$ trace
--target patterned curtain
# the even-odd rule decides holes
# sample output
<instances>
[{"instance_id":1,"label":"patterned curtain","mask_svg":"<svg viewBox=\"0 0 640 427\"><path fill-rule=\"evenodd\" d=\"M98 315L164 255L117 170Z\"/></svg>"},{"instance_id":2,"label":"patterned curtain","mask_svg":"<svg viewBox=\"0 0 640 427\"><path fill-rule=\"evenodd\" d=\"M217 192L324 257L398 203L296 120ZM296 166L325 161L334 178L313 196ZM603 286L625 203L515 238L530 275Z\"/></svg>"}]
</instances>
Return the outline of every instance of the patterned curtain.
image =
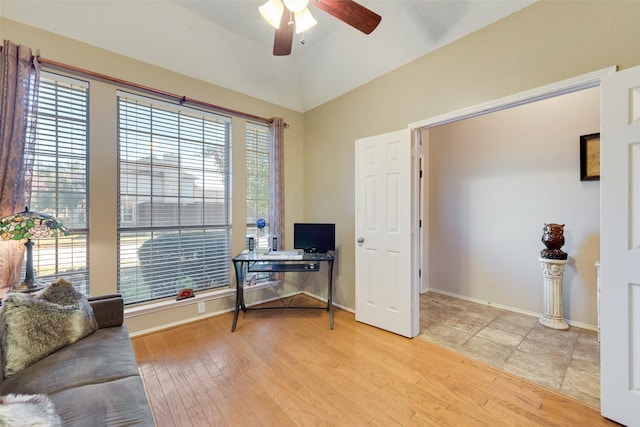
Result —
<instances>
[{"instance_id":1,"label":"patterned curtain","mask_svg":"<svg viewBox=\"0 0 640 427\"><path fill-rule=\"evenodd\" d=\"M24 210L30 199L31 177L35 139L35 126L37 106L37 98L41 66L29 47L19 46L5 39L3 46L1 63L2 69L0 84L2 91L0 107L0 218ZM24 253L24 243L17 241L0 241L0 288L14 285L19 282Z\"/></svg>"},{"instance_id":2,"label":"patterned curtain","mask_svg":"<svg viewBox=\"0 0 640 427\"><path fill-rule=\"evenodd\" d=\"M270 218L269 230L272 235L278 236L278 249L281 250L284 246L285 233L284 220L284 152L283 148L284 142L284 129L285 127L283 118L272 118L269 128L270 158L270 187L269 220ZM271 278L275 281L283 278L283 273L272 273Z\"/></svg>"}]
</instances>

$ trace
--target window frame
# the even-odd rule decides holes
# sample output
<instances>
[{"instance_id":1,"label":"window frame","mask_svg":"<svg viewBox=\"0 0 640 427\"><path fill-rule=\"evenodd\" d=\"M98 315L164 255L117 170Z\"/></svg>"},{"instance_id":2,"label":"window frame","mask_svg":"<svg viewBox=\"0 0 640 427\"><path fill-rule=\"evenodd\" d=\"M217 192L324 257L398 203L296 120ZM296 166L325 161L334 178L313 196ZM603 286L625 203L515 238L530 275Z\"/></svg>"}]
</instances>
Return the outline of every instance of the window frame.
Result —
<instances>
[{"instance_id":1,"label":"window frame","mask_svg":"<svg viewBox=\"0 0 640 427\"><path fill-rule=\"evenodd\" d=\"M271 145L270 141L269 126L265 124L247 121L246 126L245 146L246 160L246 168L247 194L246 198L247 212L247 220L246 229L247 239L253 237L255 246L254 250L263 251L271 248L270 217L270 205L271 201L270 192L271 187L270 182L272 178L269 169ZM259 180L266 177L267 183L267 196L259 198L252 196L252 184L257 185L252 179ZM253 273L247 279L250 284L254 277L257 283L265 283L271 280L271 275L268 273ZM266 162L266 170L261 174L255 167L251 169L250 161L255 160L256 166L261 159ZM262 215L258 213L259 209L253 209L257 214L251 217L252 207L256 207L260 204L260 200L266 203L266 209ZM266 225L263 229L259 230L257 224L259 218L266 220ZM266 148L266 150L260 150L261 146Z\"/></svg>"},{"instance_id":2,"label":"window frame","mask_svg":"<svg viewBox=\"0 0 640 427\"><path fill-rule=\"evenodd\" d=\"M29 210L43 212L54 216L69 229L71 235L34 241L33 253L34 265L37 277L48 282L61 278L69 280L77 290L88 295L91 289L90 276L90 189L89 185L90 175L90 141L89 137L90 123L90 82L77 77L72 77L48 71L42 69L38 91L38 104L36 117L33 164ZM46 182L40 168L45 158L55 158L53 172L53 180L55 191L39 191L41 179L45 188ZM71 207L71 217L61 213L62 198L78 195L78 182L84 186L84 194L80 197L82 208ZM72 165L74 160L80 160L81 168L59 167L61 164ZM54 207L46 203L47 194L52 195L54 200ZM45 110L45 98L55 100L46 106L54 108ZM50 257L42 252L53 247L53 253ZM85 212L80 223L76 223L75 218ZM52 269L52 273L44 275L42 269ZM70 269L62 271L61 265L71 265ZM60 104L61 98L69 102ZM72 180L64 184L63 179ZM61 140L66 140L65 144L61 144ZM50 92L46 93L48 85Z\"/></svg>"},{"instance_id":3,"label":"window frame","mask_svg":"<svg viewBox=\"0 0 640 427\"><path fill-rule=\"evenodd\" d=\"M261 234L261 238L256 240L256 247L270 247L270 242L267 241L270 234L270 205L271 201L270 192L270 181L272 178L269 171L270 155L271 148L269 138L269 125L252 122L247 122L246 127L246 135L245 146L247 163L246 168L247 194L247 235L255 236ZM267 183L267 193L266 197L252 197L252 177L256 177L257 180L262 179L266 179ZM250 161L254 159L256 164L262 160L266 163L266 170L261 173L256 168L252 168L255 173L250 173ZM259 209L253 209L256 215L252 216L248 215L252 212L252 207L256 207L262 202L266 204L266 209L262 214L258 213ZM266 220L266 225L260 233L256 223L259 218ZM254 132L250 132L251 127L257 130ZM260 150L261 146L266 148L266 150ZM249 144L254 144L251 148ZM255 153L252 157L251 153Z\"/></svg>"},{"instance_id":4,"label":"window frame","mask_svg":"<svg viewBox=\"0 0 640 427\"><path fill-rule=\"evenodd\" d=\"M138 297L138 285L141 280L140 273L136 272L134 291L135 298L124 298L127 305L175 297L183 287L188 287L198 291L225 289L230 286L228 261L231 255L231 192L232 118L198 108L169 103L152 96L145 96L118 89L116 98L118 122L116 126L118 135L118 189L117 258L118 292L127 295L130 290L123 277L124 264L123 257L132 255L123 253L122 237L148 233L157 243L150 243L150 250L143 252L146 243L140 243L138 238L137 262L139 269L143 269L143 259L155 259L155 254L162 245L169 248L161 239L168 242L177 237L178 254L171 252L177 272L191 271L194 275L183 276L179 272L177 277L165 268L165 276L153 276L164 268L168 261L152 263L153 267L146 270L154 284L158 284L162 277L168 278L168 283L149 290L149 297ZM133 224L123 224L123 196L132 196L128 193L123 193L123 149L128 149L123 140L123 117L121 101L142 103L152 113L165 114L166 121L150 119L149 128L150 147L148 192L134 195L149 199L150 218L148 223L142 225L133 219ZM223 128L221 144L205 143L202 147L202 169L183 167L182 162L188 165L187 157L183 157L180 150L189 143L196 145L204 141L190 140L180 130L182 116L186 120L200 120L217 129ZM206 239L213 237L212 244L219 244L218 237L211 233L221 232L223 245L223 255L216 257L214 286L202 286L199 280L208 277L210 261L204 262L203 254L211 248ZM153 158L155 138L162 139L167 146L178 143L169 150L177 150L176 166L167 163L163 166ZM163 225L155 222L156 205L159 213L164 199L177 200L175 213L177 219L175 223ZM200 223L187 224L182 222L182 210L189 200L202 201L202 209ZM197 197L194 190L183 192L183 185L190 172L201 173L201 195ZM222 198L207 196L207 190L212 191L208 182L207 173L222 177ZM222 199L222 222L210 222L206 205ZM177 197L173 195L164 180L158 181L165 173L177 176ZM167 135L154 134L153 125L158 126L167 125ZM211 163L222 162L216 169L205 169L205 158L211 158ZM191 254L201 254L202 259L191 258L187 263L182 258L187 251ZM199 274L194 271L196 262L203 267ZM198 243L195 235L202 231L202 242ZM170 126L173 115L178 121L175 126ZM168 135L177 131L175 140L171 139ZM198 247L188 247L187 240ZM137 162L126 162L128 167ZM138 179L141 175L136 175L136 189ZM133 210L141 211L137 205ZM140 170L135 166L135 174ZM157 193L162 188L161 194Z\"/></svg>"}]
</instances>

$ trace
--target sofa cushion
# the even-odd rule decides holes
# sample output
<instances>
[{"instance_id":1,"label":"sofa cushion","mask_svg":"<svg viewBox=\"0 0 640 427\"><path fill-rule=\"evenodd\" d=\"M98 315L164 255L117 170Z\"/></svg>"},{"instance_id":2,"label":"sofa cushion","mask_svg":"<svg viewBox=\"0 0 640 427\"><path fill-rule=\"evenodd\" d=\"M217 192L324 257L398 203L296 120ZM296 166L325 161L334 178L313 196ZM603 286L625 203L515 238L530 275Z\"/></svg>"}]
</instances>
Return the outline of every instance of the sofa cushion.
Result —
<instances>
[{"instance_id":1,"label":"sofa cushion","mask_svg":"<svg viewBox=\"0 0 640 427\"><path fill-rule=\"evenodd\" d=\"M62 421L62 425L66 427L125 426L143 426L147 427L155 425L141 379L136 376L97 384L91 384L75 388L60 391L49 396L55 406L56 410Z\"/></svg>"},{"instance_id":2,"label":"sofa cushion","mask_svg":"<svg viewBox=\"0 0 640 427\"><path fill-rule=\"evenodd\" d=\"M139 374L135 357L126 327L120 327L99 329L89 336L75 343L63 348L28 367L17 374L4 380L2 387L2 393L20 393L35 394L40 393L50 395L58 391L88 384L103 382Z\"/></svg>"},{"instance_id":3,"label":"sofa cushion","mask_svg":"<svg viewBox=\"0 0 640 427\"><path fill-rule=\"evenodd\" d=\"M1 340L4 360L3 372L5 377L11 376L51 353L84 337L96 330L98 326L91 307L84 295L76 291L70 283L61 279L37 294L9 293L5 296L0 313Z\"/></svg>"},{"instance_id":4,"label":"sofa cushion","mask_svg":"<svg viewBox=\"0 0 640 427\"><path fill-rule=\"evenodd\" d=\"M124 300L120 294L109 294L111 295L93 296L89 296L88 300L91 306L99 328L105 328L119 326L123 325L124 317Z\"/></svg>"}]
</instances>

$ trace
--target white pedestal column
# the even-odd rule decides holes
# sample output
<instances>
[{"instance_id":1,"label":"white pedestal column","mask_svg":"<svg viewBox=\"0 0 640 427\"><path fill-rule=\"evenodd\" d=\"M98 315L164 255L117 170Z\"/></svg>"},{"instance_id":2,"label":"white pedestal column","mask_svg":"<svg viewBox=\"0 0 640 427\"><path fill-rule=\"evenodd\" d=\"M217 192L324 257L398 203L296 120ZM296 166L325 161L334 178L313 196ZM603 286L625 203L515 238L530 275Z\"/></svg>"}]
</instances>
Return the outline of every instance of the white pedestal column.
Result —
<instances>
[{"instance_id":1,"label":"white pedestal column","mask_svg":"<svg viewBox=\"0 0 640 427\"><path fill-rule=\"evenodd\" d=\"M563 317L562 285L564 268L568 260L557 260L553 259L539 258L543 274L544 287L543 292L543 302L544 308L543 315L538 322L547 327L555 329L564 330L569 328Z\"/></svg>"}]
</instances>

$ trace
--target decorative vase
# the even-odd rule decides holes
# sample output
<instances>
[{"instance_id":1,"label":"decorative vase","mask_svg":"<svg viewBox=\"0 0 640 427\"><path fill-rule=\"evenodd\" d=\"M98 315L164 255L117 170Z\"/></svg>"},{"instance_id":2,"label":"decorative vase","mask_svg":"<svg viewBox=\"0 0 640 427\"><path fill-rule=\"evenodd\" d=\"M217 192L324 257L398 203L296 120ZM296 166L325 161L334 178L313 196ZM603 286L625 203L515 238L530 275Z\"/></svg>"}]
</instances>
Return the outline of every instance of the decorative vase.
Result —
<instances>
[{"instance_id":1,"label":"decorative vase","mask_svg":"<svg viewBox=\"0 0 640 427\"><path fill-rule=\"evenodd\" d=\"M542 241L545 245L546 249L541 250L540 257L545 259L566 260L568 256L567 253L559 249L565 244L564 231L564 224L558 224L554 223L546 224L546 222L543 228Z\"/></svg>"}]
</instances>

